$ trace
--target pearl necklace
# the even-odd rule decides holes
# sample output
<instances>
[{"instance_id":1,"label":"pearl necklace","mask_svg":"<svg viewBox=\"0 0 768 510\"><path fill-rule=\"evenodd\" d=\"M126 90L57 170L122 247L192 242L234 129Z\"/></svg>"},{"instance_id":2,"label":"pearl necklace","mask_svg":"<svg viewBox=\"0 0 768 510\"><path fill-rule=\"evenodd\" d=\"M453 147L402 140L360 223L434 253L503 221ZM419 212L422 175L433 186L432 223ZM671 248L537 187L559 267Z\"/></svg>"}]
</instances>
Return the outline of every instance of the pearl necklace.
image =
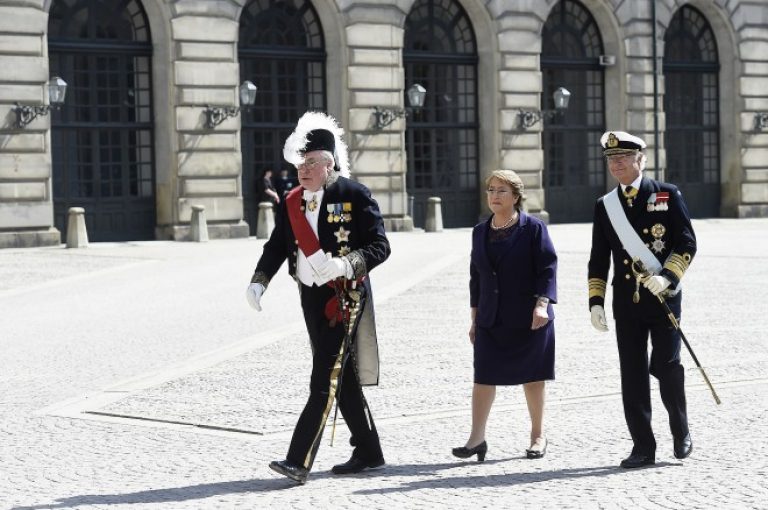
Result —
<instances>
[{"instance_id":1,"label":"pearl necklace","mask_svg":"<svg viewBox=\"0 0 768 510\"><path fill-rule=\"evenodd\" d=\"M492 219L491 224L492 229L497 230L501 230L508 227L509 226L514 222L517 220L518 215L515 212L508 221L503 225L498 227L494 225L494 220L496 216L495 214Z\"/></svg>"}]
</instances>

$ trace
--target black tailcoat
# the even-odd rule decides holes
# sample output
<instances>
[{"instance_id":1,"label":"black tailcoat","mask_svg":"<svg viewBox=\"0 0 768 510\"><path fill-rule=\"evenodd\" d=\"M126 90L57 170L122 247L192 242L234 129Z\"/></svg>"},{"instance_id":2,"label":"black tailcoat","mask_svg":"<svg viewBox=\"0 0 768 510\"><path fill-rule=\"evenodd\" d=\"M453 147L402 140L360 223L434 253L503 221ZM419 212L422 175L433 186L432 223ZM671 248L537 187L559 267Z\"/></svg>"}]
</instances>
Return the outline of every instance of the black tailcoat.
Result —
<instances>
[{"instance_id":1,"label":"black tailcoat","mask_svg":"<svg viewBox=\"0 0 768 510\"><path fill-rule=\"evenodd\" d=\"M367 277L369 271L384 261L390 255L390 247L384 231L383 220L377 204L365 186L343 177L326 187L320 206L317 229L320 248L336 257L345 256L351 263L355 279L363 278L360 301L362 308L353 322L353 348L349 351L344 343L345 331L343 322L329 321L325 308L336 294L328 285L306 286L296 278L297 257L299 248L283 201L277 211L274 230L266 243L252 280L266 286L285 260L289 261L289 271L299 284L303 312L312 348L312 373L310 379L310 395L296 425L286 458L289 462L311 469L334 399L338 401L339 408L351 433L356 457L375 464L383 459L378 435L360 386L378 384L378 353L370 282ZM307 204L302 201L302 212ZM353 363L344 363L347 358Z\"/></svg>"}]
</instances>

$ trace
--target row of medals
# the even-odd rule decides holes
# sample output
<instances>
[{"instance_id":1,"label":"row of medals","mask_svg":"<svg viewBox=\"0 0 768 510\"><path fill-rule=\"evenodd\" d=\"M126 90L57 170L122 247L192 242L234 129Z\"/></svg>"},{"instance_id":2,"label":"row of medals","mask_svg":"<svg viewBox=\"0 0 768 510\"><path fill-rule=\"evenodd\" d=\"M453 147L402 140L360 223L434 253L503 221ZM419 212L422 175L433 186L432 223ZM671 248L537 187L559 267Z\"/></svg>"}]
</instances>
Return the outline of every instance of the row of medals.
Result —
<instances>
[{"instance_id":1,"label":"row of medals","mask_svg":"<svg viewBox=\"0 0 768 510\"><path fill-rule=\"evenodd\" d=\"M352 205L347 206L347 204L327 204L327 210L328 214L327 221L329 223L350 222L352 218L348 208ZM318 208L318 203L315 196L306 204L310 212L314 212Z\"/></svg>"}]
</instances>

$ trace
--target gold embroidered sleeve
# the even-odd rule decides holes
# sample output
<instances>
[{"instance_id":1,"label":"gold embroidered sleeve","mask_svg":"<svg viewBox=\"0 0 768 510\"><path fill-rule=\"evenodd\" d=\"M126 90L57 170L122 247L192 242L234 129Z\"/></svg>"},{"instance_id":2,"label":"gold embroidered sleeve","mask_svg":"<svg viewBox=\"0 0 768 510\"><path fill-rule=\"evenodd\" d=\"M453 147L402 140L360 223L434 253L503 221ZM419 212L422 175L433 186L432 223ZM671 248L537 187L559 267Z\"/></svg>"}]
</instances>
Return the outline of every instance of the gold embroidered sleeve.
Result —
<instances>
[{"instance_id":1,"label":"gold embroidered sleeve","mask_svg":"<svg viewBox=\"0 0 768 510\"><path fill-rule=\"evenodd\" d=\"M255 271L251 279L251 283L258 283L264 286L265 290L268 287L270 280L263 271Z\"/></svg>"},{"instance_id":2,"label":"gold embroidered sleeve","mask_svg":"<svg viewBox=\"0 0 768 510\"><path fill-rule=\"evenodd\" d=\"M365 260L363 256L357 251L353 251L348 254L345 257L351 265L353 272L353 278L357 279L367 274L367 269Z\"/></svg>"},{"instance_id":3,"label":"gold embroidered sleeve","mask_svg":"<svg viewBox=\"0 0 768 510\"><path fill-rule=\"evenodd\" d=\"M672 253L665 262L663 268L669 271L676 277L679 282L688 268L692 257L689 253L684 253L681 255L676 253Z\"/></svg>"},{"instance_id":4,"label":"gold embroidered sleeve","mask_svg":"<svg viewBox=\"0 0 768 510\"><path fill-rule=\"evenodd\" d=\"M606 290L606 281L602 279L598 278L589 278L588 282L589 294L589 298L597 297L603 299L605 298Z\"/></svg>"}]
</instances>

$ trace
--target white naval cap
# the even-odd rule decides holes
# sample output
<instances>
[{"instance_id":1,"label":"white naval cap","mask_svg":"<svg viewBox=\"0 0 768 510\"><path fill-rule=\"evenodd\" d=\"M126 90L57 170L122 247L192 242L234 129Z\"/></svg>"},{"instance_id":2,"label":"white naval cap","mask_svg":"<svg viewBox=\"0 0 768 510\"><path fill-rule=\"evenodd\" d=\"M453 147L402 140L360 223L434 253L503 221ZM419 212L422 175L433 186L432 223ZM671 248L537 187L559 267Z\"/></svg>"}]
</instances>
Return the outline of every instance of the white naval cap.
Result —
<instances>
[{"instance_id":1,"label":"white naval cap","mask_svg":"<svg viewBox=\"0 0 768 510\"><path fill-rule=\"evenodd\" d=\"M601 136L600 143L603 148L604 155L616 154L623 153L636 152L646 148L646 143L640 138L623 131L608 131Z\"/></svg>"}]
</instances>

